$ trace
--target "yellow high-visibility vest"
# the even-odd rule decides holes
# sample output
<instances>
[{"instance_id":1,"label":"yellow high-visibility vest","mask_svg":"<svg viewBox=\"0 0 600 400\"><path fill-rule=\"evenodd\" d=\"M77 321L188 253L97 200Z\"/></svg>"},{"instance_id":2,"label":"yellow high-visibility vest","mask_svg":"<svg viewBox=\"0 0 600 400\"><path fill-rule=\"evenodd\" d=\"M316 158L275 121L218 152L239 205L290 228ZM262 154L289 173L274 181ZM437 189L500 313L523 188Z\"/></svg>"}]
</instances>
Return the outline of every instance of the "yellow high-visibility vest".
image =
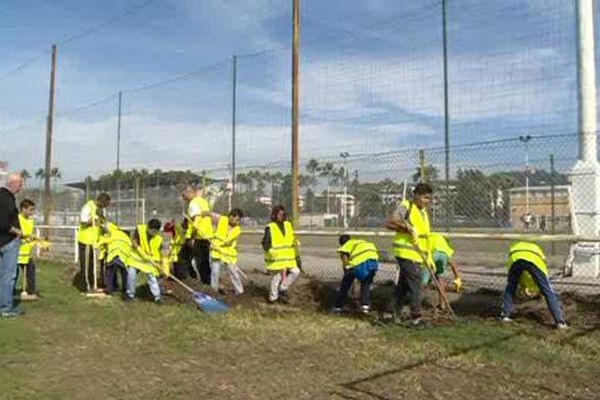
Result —
<instances>
[{"instance_id":1,"label":"yellow high-visibility vest","mask_svg":"<svg viewBox=\"0 0 600 400\"><path fill-rule=\"evenodd\" d=\"M430 251L432 253L436 251L444 253L450 258L454 255L454 250L446 236L440 233L432 233L429 237L429 241Z\"/></svg>"},{"instance_id":2,"label":"yellow high-visibility vest","mask_svg":"<svg viewBox=\"0 0 600 400\"><path fill-rule=\"evenodd\" d=\"M100 226L95 226L93 224L86 226L81 223L78 230L77 239L80 242L87 245L94 245L98 240L101 234L101 230ZM83 208L89 207L92 220L96 217L98 208L94 200L89 200L84 206Z\"/></svg>"},{"instance_id":3,"label":"yellow high-visibility vest","mask_svg":"<svg viewBox=\"0 0 600 400\"><path fill-rule=\"evenodd\" d=\"M141 224L137 226L137 230L139 238L139 244L145 256L151 259L156 262L160 262L162 254L161 254L163 239L161 235L159 234L154 235L150 240L148 237L148 226L145 224Z\"/></svg>"},{"instance_id":4,"label":"yellow high-visibility vest","mask_svg":"<svg viewBox=\"0 0 600 400\"><path fill-rule=\"evenodd\" d=\"M401 204L409 210L407 221L415 231L418 237L417 245L418 249L414 246L411 234L403 232L396 232L393 242L395 256L399 258L411 260L415 262L420 263L422 267L426 266L420 253L428 253L429 247L428 240L430 233L430 224L428 214L426 210L420 210L418 207L405 199Z\"/></svg>"},{"instance_id":5,"label":"yellow high-visibility vest","mask_svg":"<svg viewBox=\"0 0 600 400\"><path fill-rule=\"evenodd\" d=\"M125 266L127 265L129 257L131 253L132 247L132 243L131 239L128 234L119 229L111 231L108 237L106 246L107 248L107 252L106 261L109 263L116 259L118 257Z\"/></svg>"},{"instance_id":6,"label":"yellow high-visibility vest","mask_svg":"<svg viewBox=\"0 0 600 400\"><path fill-rule=\"evenodd\" d=\"M25 217L22 213L18 213L18 217L21 229L24 236L28 236L31 238L22 240L20 246L18 260L18 264L27 264L29 263L33 247L35 243L32 237L34 230L34 221L33 217L29 218Z\"/></svg>"},{"instance_id":7,"label":"yellow high-visibility vest","mask_svg":"<svg viewBox=\"0 0 600 400\"><path fill-rule=\"evenodd\" d=\"M544 253L540 246L533 242L519 241L510 245L507 258L507 267L509 268L518 260L524 260L530 262L543 272L543 274L547 276L548 274L546 261ZM519 286L530 294L539 292L539 288L531 276L527 271L524 271L519 280Z\"/></svg>"},{"instance_id":8,"label":"yellow high-visibility vest","mask_svg":"<svg viewBox=\"0 0 600 400\"><path fill-rule=\"evenodd\" d=\"M289 221L285 221L284 226L285 234L281 231L277 223L273 222L268 225L270 231L271 241L271 248L265 252L265 262L267 270L276 270L289 269L297 267L295 241L294 233L292 225Z\"/></svg>"},{"instance_id":9,"label":"yellow high-visibility vest","mask_svg":"<svg viewBox=\"0 0 600 400\"><path fill-rule=\"evenodd\" d=\"M356 239L351 239L338 249L338 252L348 254L349 258L347 269L352 268L366 261L371 260L379 261L379 254L376 246L372 243L364 240Z\"/></svg>"},{"instance_id":10,"label":"yellow high-visibility vest","mask_svg":"<svg viewBox=\"0 0 600 400\"><path fill-rule=\"evenodd\" d=\"M139 248L132 245L132 250L129 255L127 263L129 267L132 267L148 274L159 276L162 268L161 259L161 250L163 238L159 235L155 235L152 239L148 240L147 229L147 225L143 224L142 225L138 225L137 230L139 238Z\"/></svg>"},{"instance_id":11,"label":"yellow high-visibility vest","mask_svg":"<svg viewBox=\"0 0 600 400\"><path fill-rule=\"evenodd\" d=\"M177 223L175 225L175 231L170 241L170 258L171 262L177 262L182 248L185 243L185 235L186 233L183 228L181 224Z\"/></svg>"},{"instance_id":12,"label":"yellow high-visibility vest","mask_svg":"<svg viewBox=\"0 0 600 400\"><path fill-rule=\"evenodd\" d=\"M200 196L198 196L191 200L188 209L187 217L189 218L188 227L186 234L186 238L192 238L210 240L213 238L212 218L210 216L202 217L199 213L210 211L210 205L208 201ZM191 209L198 210L195 212L191 211Z\"/></svg>"},{"instance_id":13,"label":"yellow high-visibility vest","mask_svg":"<svg viewBox=\"0 0 600 400\"><path fill-rule=\"evenodd\" d=\"M211 244L211 256L213 259L220 260L225 263L234 264L237 262L237 238L241 233L241 229L239 225L230 229L229 224L229 218L226 216L221 216L218 221L217 226L213 240Z\"/></svg>"}]
</instances>

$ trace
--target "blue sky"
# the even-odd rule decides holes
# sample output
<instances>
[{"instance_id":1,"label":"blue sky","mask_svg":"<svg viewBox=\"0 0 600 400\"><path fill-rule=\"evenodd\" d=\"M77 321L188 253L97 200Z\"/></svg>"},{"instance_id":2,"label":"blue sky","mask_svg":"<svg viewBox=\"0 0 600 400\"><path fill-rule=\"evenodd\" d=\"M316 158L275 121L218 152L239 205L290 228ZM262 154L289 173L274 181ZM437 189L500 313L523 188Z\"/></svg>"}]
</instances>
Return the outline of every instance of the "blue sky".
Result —
<instances>
[{"instance_id":1,"label":"blue sky","mask_svg":"<svg viewBox=\"0 0 600 400\"><path fill-rule=\"evenodd\" d=\"M0 4L0 92L6 95L0 97L0 157L8 160L12 169L36 169L43 164L44 120L47 107L50 44L59 42L59 59L54 159L66 179L77 179L115 168L116 93L123 89L122 162L123 168L225 169L230 157L232 54L238 54L238 164L243 165L268 164L289 158L291 0L158 0L106 28L62 46L64 39L116 17L139 5L142 1L4 0ZM302 0L301 100L302 114L302 162L312 157L329 157L345 150L353 154L442 144L443 122L440 1L356 0L332 1ZM559 134L576 131L574 0L449 0L450 103L452 140L454 144L531 134ZM133 91L190 71L198 74L153 89ZM38 59L15 73L4 75L31 57ZM79 112L63 113L105 99L97 105Z\"/></svg>"}]
</instances>

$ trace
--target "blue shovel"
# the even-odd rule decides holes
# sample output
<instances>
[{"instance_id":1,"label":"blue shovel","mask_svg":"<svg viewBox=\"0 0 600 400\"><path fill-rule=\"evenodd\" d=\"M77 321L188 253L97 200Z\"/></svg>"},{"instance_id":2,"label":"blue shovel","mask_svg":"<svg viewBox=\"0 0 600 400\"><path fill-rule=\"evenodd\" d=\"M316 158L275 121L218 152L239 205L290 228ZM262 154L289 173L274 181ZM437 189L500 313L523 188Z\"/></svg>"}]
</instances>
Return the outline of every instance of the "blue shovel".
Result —
<instances>
[{"instance_id":1,"label":"blue shovel","mask_svg":"<svg viewBox=\"0 0 600 400\"><path fill-rule=\"evenodd\" d=\"M194 290L183 282L174 276L169 274L169 277L179 284L189 292L192 294L195 304L203 311L207 313L213 313L224 312L228 311L228 306L224 303L202 292Z\"/></svg>"}]
</instances>

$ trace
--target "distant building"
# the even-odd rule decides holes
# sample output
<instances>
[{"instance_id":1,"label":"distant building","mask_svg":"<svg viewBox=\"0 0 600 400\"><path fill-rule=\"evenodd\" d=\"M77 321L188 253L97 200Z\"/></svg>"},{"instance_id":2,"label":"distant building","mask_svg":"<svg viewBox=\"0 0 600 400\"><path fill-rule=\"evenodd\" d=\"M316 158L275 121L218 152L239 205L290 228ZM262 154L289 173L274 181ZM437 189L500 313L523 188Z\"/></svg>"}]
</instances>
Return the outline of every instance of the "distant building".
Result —
<instances>
[{"instance_id":1,"label":"distant building","mask_svg":"<svg viewBox=\"0 0 600 400\"><path fill-rule=\"evenodd\" d=\"M552 197L551 186L529 186L529 196L527 196L527 187L518 187L509 190L510 218L512 228L524 229L526 225L524 221L527 213L527 197L529 197L529 212L531 215L531 224L530 229L537 231L550 231L552 222ZM570 191L568 185L556 185L554 189L555 228L562 231L570 229L571 225L571 216Z\"/></svg>"}]
</instances>

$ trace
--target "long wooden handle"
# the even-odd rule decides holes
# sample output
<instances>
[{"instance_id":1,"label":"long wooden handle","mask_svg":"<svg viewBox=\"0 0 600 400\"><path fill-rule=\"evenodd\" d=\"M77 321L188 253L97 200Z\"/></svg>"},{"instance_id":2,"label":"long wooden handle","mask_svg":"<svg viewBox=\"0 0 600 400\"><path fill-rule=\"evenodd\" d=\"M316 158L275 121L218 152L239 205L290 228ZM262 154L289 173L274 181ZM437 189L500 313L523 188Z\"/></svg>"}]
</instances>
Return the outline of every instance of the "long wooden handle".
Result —
<instances>
[{"instance_id":1,"label":"long wooden handle","mask_svg":"<svg viewBox=\"0 0 600 400\"><path fill-rule=\"evenodd\" d=\"M168 277L169 277L186 289L186 290L192 294L194 294L197 292L180 280L173 275L169 274Z\"/></svg>"},{"instance_id":2,"label":"long wooden handle","mask_svg":"<svg viewBox=\"0 0 600 400\"><path fill-rule=\"evenodd\" d=\"M173 275L169 273L166 275L184 288L193 295L197 292L194 290L189 286ZM152 260L147 260L153 265L160 270L162 270L162 266Z\"/></svg>"},{"instance_id":3,"label":"long wooden handle","mask_svg":"<svg viewBox=\"0 0 600 400\"><path fill-rule=\"evenodd\" d=\"M431 279L439 293L452 318L456 319L457 317L453 309L450 304L449 300L445 292L441 287L437 278L435 275L436 269L435 271L435 266L430 264L428 254L421 250L419 252L424 262L427 266L428 269L429 267Z\"/></svg>"}]
</instances>

